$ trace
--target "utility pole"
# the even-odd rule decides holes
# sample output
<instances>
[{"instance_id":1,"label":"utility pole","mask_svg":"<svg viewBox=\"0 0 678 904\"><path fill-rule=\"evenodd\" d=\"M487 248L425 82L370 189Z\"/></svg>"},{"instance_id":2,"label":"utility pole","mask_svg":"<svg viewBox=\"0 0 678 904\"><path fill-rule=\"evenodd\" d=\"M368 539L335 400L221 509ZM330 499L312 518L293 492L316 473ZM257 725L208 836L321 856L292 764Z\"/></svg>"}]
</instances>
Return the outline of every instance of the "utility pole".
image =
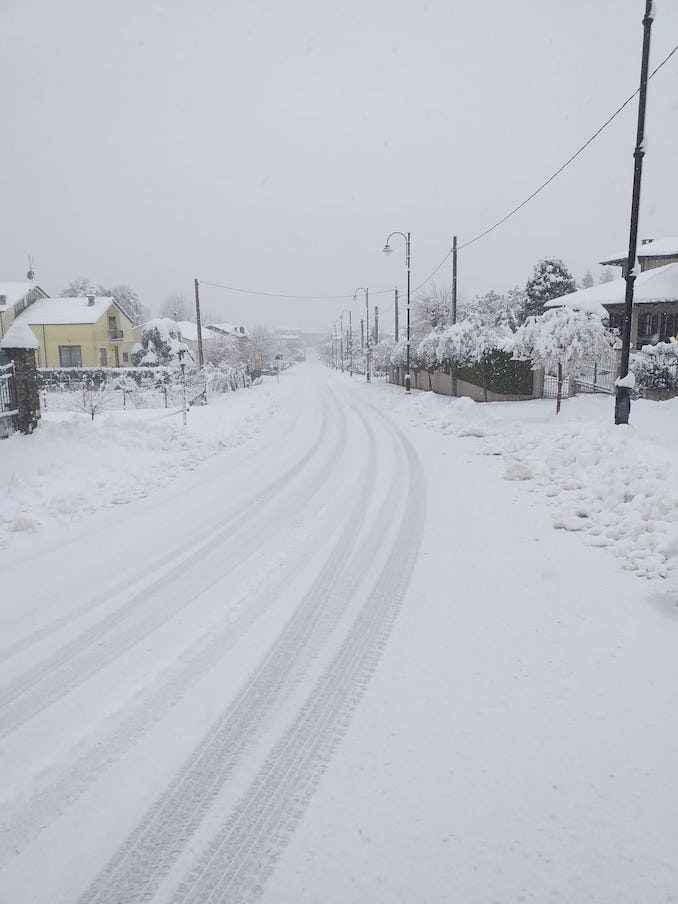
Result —
<instances>
[{"instance_id":1,"label":"utility pole","mask_svg":"<svg viewBox=\"0 0 678 904\"><path fill-rule=\"evenodd\" d=\"M637 243L638 223L643 159L645 152L645 140L644 136L651 28L655 13L653 0L646 0L643 22L644 33L643 39L636 145L634 152L634 170L626 283L624 320L622 330L622 347L620 373L620 379L625 382L629 372L629 363L633 309L634 285L636 277ZM615 425L628 424L631 404L629 386L617 384L616 390L615 409Z\"/></svg>"},{"instance_id":2,"label":"utility pole","mask_svg":"<svg viewBox=\"0 0 678 904\"><path fill-rule=\"evenodd\" d=\"M374 336L375 346L379 341L379 307L375 305L374 314Z\"/></svg>"},{"instance_id":3,"label":"utility pole","mask_svg":"<svg viewBox=\"0 0 678 904\"><path fill-rule=\"evenodd\" d=\"M369 305L368 301L369 295L369 289L365 288L366 312L366 323L365 327L367 348L366 378L367 382L371 382L371 352L369 328Z\"/></svg>"},{"instance_id":4,"label":"utility pole","mask_svg":"<svg viewBox=\"0 0 678 904\"><path fill-rule=\"evenodd\" d=\"M452 290L451 313L451 320L452 324L456 324L457 320L457 238L456 234L453 238L452 255Z\"/></svg>"},{"instance_id":5,"label":"utility pole","mask_svg":"<svg viewBox=\"0 0 678 904\"><path fill-rule=\"evenodd\" d=\"M457 235L453 236L452 257L452 288L451 311L451 320L452 324L456 324L457 320ZM452 387L452 395L456 397L457 393L457 370L456 363L451 363Z\"/></svg>"},{"instance_id":6,"label":"utility pole","mask_svg":"<svg viewBox=\"0 0 678 904\"><path fill-rule=\"evenodd\" d=\"M365 345L364 336L364 321L361 317L361 349L363 349Z\"/></svg>"},{"instance_id":7,"label":"utility pole","mask_svg":"<svg viewBox=\"0 0 678 904\"><path fill-rule=\"evenodd\" d=\"M196 319L198 342L198 350L199 368L202 369L204 365L204 360L203 345L201 323L199 289L199 282L197 278L194 279L195 293L196 315Z\"/></svg>"},{"instance_id":8,"label":"utility pole","mask_svg":"<svg viewBox=\"0 0 678 904\"><path fill-rule=\"evenodd\" d=\"M398 300L398 289L399 288L395 287L394 292L394 301L395 321L394 325L395 333L395 342L397 343L399 340L399 323Z\"/></svg>"}]
</instances>

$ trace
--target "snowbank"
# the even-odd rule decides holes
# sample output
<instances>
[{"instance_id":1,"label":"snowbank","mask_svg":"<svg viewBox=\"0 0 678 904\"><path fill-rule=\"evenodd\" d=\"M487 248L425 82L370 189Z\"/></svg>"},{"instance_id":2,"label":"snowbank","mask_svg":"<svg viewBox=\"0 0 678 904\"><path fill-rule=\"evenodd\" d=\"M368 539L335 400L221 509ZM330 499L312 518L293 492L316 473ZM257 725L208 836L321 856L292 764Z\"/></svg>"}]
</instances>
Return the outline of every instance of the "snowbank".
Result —
<instances>
[{"instance_id":1,"label":"snowbank","mask_svg":"<svg viewBox=\"0 0 678 904\"><path fill-rule=\"evenodd\" d=\"M678 432L678 399L666 402L634 401L630 427L615 427L613 420L613 400L608 396L582 396L566 401L562 412L556 419L551 400L510 403L477 404L467 398L451 399L427 393L416 393L410 398L394 387L381 387L392 411L394 407L413 421L454 436L479 438L485 454L500 457L503 476L509 480L522 481L527 489L548 499L555 528L583 534L591 545L605 547L622 559L624 568L647 578L666 578L678 569L678 489L673 478L673 462Z\"/></svg>"},{"instance_id":2,"label":"snowbank","mask_svg":"<svg viewBox=\"0 0 678 904\"><path fill-rule=\"evenodd\" d=\"M175 477L225 449L247 442L274 412L280 395L264 384L242 392L215 397L208 406L189 409L187 428L182 425L181 411L176 409L132 410L102 413L93 420L86 413L44 412L38 429L31 437L16 433L1 443L2 465L0 472L0 548L7 546L18 533L39 531L43 526L65 524L112 505L124 504L147 495L157 488L167 485Z\"/></svg>"}]
</instances>

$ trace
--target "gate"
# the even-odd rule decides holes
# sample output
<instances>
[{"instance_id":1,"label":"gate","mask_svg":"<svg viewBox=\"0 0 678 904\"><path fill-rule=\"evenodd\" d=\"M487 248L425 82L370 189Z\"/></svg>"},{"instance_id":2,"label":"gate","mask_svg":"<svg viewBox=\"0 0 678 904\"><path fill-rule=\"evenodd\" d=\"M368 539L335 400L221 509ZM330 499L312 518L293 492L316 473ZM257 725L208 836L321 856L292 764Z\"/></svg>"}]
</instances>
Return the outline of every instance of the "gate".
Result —
<instances>
[{"instance_id":1,"label":"gate","mask_svg":"<svg viewBox=\"0 0 678 904\"><path fill-rule=\"evenodd\" d=\"M6 438L18 429L18 416L14 368L14 363L0 366L0 438Z\"/></svg>"}]
</instances>

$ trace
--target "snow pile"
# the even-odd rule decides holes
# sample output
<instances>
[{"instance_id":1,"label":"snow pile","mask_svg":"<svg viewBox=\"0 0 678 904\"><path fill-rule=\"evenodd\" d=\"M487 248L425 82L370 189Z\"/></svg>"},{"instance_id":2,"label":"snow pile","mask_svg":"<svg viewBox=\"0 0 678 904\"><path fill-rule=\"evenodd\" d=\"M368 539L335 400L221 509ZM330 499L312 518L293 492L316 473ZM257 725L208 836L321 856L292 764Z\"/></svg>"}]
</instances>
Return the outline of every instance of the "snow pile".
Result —
<instances>
[{"instance_id":1,"label":"snow pile","mask_svg":"<svg viewBox=\"0 0 678 904\"><path fill-rule=\"evenodd\" d=\"M276 409L278 395L263 384L248 391L216 398L207 406L189 410L187 427L183 428L181 410L129 410L103 413L93 420L86 413L44 412L39 429L30 438L17 433L2 442L3 469L0 473L0 547L8 545L17 534L39 530L43 526L67 524L105 507L127 503L146 496L156 488L164 486L182 473L227 448L243 444L259 431Z\"/></svg>"},{"instance_id":2,"label":"snow pile","mask_svg":"<svg viewBox=\"0 0 678 904\"><path fill-rule=\"evenodd\" d=\"M578 397L567 402L561 415L555 417L550 399L518 403L478 404L466 398L450 399L429 393L417 393L409 398L399 393L395 407L415 422L453 436L480 438L484 454L501 457L503 476L546 498L553 512L554 528L582 533L592 545L605 547L622 559L624 568L646 578L665 578L678 570L678 490L673 479L673 463L678 417L678 398L669 402L634 401L630 427L620 428L613 424L612 399L600 396ZM385 387L392 411L395 388Z\"/></svg>"}]
</instances>

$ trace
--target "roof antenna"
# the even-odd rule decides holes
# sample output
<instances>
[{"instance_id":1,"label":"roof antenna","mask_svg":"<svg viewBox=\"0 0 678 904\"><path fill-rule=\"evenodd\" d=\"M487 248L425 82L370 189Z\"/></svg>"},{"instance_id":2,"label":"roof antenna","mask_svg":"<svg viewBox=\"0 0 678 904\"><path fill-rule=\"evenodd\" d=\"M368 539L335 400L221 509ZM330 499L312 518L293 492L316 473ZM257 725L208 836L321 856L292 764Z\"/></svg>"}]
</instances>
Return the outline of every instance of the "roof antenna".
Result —
<instances>
[{"instance_id":1,"label":"roof antenna","mask_svg":"<svg viewBox=\"0 0 678 904\"><path fill-rule=\"evenodd\" d=\"M29 281L33 282L35 278L34 263L33 257L29 253L28 257L29 267L28 271L26 275Z\"/></svg>"}]
</instances>

